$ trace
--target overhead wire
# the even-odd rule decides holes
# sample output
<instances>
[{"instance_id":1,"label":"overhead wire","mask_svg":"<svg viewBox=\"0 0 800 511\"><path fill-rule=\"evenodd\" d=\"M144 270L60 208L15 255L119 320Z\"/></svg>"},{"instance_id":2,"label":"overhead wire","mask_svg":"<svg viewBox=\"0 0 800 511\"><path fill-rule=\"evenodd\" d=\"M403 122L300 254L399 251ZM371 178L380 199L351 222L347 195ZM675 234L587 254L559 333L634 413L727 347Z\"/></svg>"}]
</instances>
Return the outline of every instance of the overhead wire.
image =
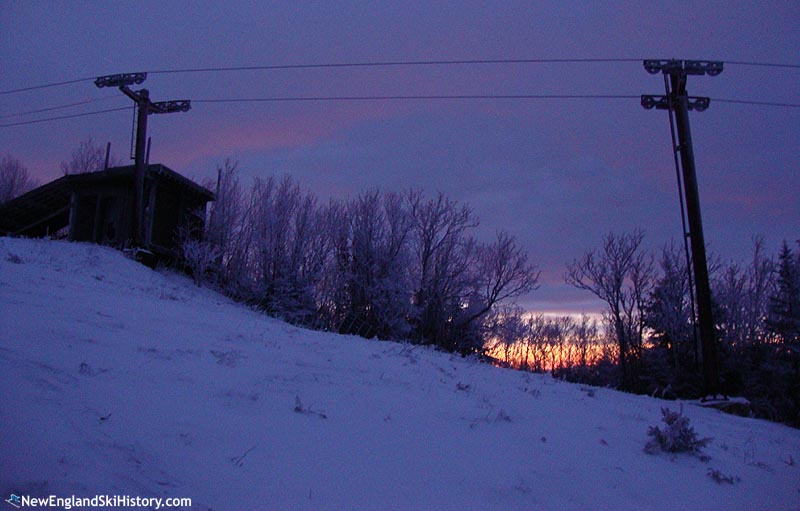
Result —
<instances>
[{"instance_id":1,"label":"overhead wire","mask_svg":"<svg viewBox=\"0 0 800 511\"><path fill-rule=\"evenodd\" d=\"M638 95L557 95L535 94L500 95L483 94L481 95L404 95L382 96L329 96L289 97L239 98L224 98L191 100L192 103L243 103L266 102L314 102L333 101L337 102L356 101L426 100L458 100L515 99L519 100L524 99L640 99ZM113 112L129 109L129 107L122 107L55 117L10 123L0 124L0 128L25 125ZM66 107L65 105L58 108Z\"/></svg>"},{"instance_id":2,"label":"overhead wire","mask_svg":"<svg viewBox=\"0 0 800 511\"><path fill-rule=\"evenodd\" d=\"M626 58L578 58L544 59L463 59L441 60L414 60L320 63L280 64L276 64L245 66L225 66L193 68L160 69L144 71L149 74L170 74L216 72L272 70L317 69L372 67L425 66L450 65L489 65L512 64L589 63L638 62L642 59ZM87 77L1 91L0 95L23 92L95 80L96 77Z\"/></svg>"},{"instance_id":3,"label":"overhead wire","mask_svg":"<svg viewBox=\"0 0 800 511\"><path fill-rule=\"evenodd\" d=\"M359 62L282 64L268 65L169 69L146 71L151 74L216 72L268 70L375 67L410 66L473 65L593 63L640 62L643 59L625 58L536 58L532 59L463 59L441 60L406 60ZM632 95L595 94L453 94L443 95L305 96L246 98L209 98L192 100L196 103L254 103L259 102L384 101L513 99L521 100L554 99L566 100L579 99L635 99L640 97ZM69 108L111 99L109 97L76 102L50 107L2 115L0 119L5 119ZM35 120L0 124L0 127L17 126L119 111L120 109L106 109L102 110ZM791 108L800 108L799 103L742 100L725 98L713 100L722 103ZM8 94L88 81L94 78L81 78L3 91L0 94ZM800 68L800 65L762 62L728 61L732 65Z\"/></svg>"},{"instance_id":4,"label":"overhead wire","mask_svg":"<svg viewBox=\"0 0 800 511\"><path fill-rule=\"evenodd\" d=\"M66 115L47 118L12 123L0 124L0 128L25 125L41 123L58 120L82 117L126 110L130 110L130 106L122 107L102 110Z\"/></svg>"},{"instance_id":5,"label":"overhead wire","mask_svg":"<svg viewBox=\"0 0 800 511\"><path fill-rule=\"evenodd\" d=\"M365 96L283 96L252 98L216 98L194 99L192 103L226 103L291 102L353 101L382 101L405 100L470 100L493 99L562 99L566 100L579 99L640 99L642 95L603 94L458 94L456 95L387 95ZM800 103L758 101L715 98L711 98L711 101L722 103L793 108L800 108Z\"/></svg>"},{"instance_id":6,"label":"overhead wire","mask_svg":"<svg viewBox=\"0 0 800 511\"><path fill-rule=\"evenodd\" d=\"M322 63L282 64L247 66L215 67L197 68L184 68L147 71L152 74L193 73L265 70L323 69L338 68L383 67L422 66L463 65L489 65L512 64L554 64L577 63L600 63L641 62L641 59L625 58L539 58L535 59L462 59L440 60L412 60Z\"/></svg>"},{"instance_id":7,"label":"overhead wire","mask_svg":"<svg viewBox=\"0 0 800 511\"><path fill-rule=\"evenodd\" d=\"M747 66L762 67L785 68L800 69L800 64L776 63L757 62L747 61L722 61L727 65L734 65Z\"/></svg>"},{"instance_id":8,"label":"overhead wire","mask_svg":"<svg viewBox=\"0 0 800 511\"><path fill-rule=\"evenodd\" d=\"M112 96L108 96L65 104L56 106L30 110L10 114L0 115L0 119L25 116L40 113L70 108L83 105L106 101L114 99L121 99L122 97L118 95L114 95Z\"/></svg>"},{"instance_id":9,"label":"overhead wire","mask_svg":"<svg viewBox=\"0 0 800 511\"><path fill-rule=\"evenodd\" d=\"M367 101L419 101L442 100L621 100L640 99L641 95L589 94L461 94L457 95L387 95L365 96L285 96L250 98L210 98L191 100L192 103L207 104L300 102L344 102ZM0 124L0 128L19 126L114 112L125 110L130 107L121 107L25 121ZM712 102L791 108L800 108L800 104L743 100L710 98ZM57 109L94 102L86 101L51 108L6 115L8 117Z\"/></svg>"},{"instance_id":10,"label":"overhead wire","mask_svg":"<svg viewBox=\"0 0 800 511\"><path fill-rule=\"evenodd\" d=\"M90 77L86 78L80 78L69 80L38 85L2 91L0 91L0 95L4 95L22 92L24 92L42 89L71 84L94 80L96 77Z\"/></svg>"},{"instance_id":11,"label":"overhead wire","mask_svg":"<svg viewBox=\"0 0 800 511\"><path fill-rule=\"evenodd\" d=\"M456 59L422 60L373 61L359 62L276 64L245 66L224 66L191 68L159 69L144 71L150 74L166 74L245 71L353 68L380 67L465 65L538 64L577 64L600 63L622 63L643 62L642 58L506 58L504 59ZM43 89L94 80L97 77L86 77L0 91L0 95L4 95ZM729 65L752 66L791 69L800 69L800 64L750 61L722 61Z\"/></svg>"},{"instance_id":12,"label":"overhead wire","mask_svg":"<svg viewBox=\"0 0 800 511\"><path fill-rule=\"evenodd\" d=\"M719 103L740 104L744 105L767 106L779 107L794 108L800 108L800 103L771 102L767 101L744 100L730 99L718 98L714 98L713 101Z\"/></svg>"},{"instance_id":13,"label":"overhead wire","mask_svg":"<svg viewBox=\"0 0 800 511\"><path fill-rule=\"evenodd\" d=\"M244 103L267 102L314 102L333 101L337 102L354 101L381 101L404 100L449 100L524 99L638 99L640 96L630 95L558 95L534 94L500 95L483 94L479 95L409 95L375 96L312 96L245 98L223 98L190 100L194 103ZM0 124L0 128L18 126L113 112L129 109L129 106L120 108L108 109L55 117L10 123ZM53 108L65 108L65 105Z\"/></svg>"},{"instance_id":14,"label":"overhead wire","mask_svg":"<svg viewBox=\"0 0 800 511\"><path fill-rule=\"evenodd\" d=\"M420 100L474 100L497 99L608 99L640 99L639 95L584 94L457 94L455 95L387 95L365 96L293 96L250 98L223 98L201 99L192 100L193 103L246 103L269 102L306 102L329 101L369 101Z\"/></svg>"}]
</instances>

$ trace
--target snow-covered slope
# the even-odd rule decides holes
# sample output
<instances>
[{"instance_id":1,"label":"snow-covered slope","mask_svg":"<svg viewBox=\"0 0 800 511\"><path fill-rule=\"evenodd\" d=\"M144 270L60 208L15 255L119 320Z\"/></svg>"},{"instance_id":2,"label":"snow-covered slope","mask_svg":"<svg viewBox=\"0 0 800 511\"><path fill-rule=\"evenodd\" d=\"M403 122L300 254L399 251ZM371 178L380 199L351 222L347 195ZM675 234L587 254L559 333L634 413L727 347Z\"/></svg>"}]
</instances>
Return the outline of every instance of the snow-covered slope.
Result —
<instances>
[{"instance_id":1,"label":"snow-covered slope","mask_svg":"<svg viewBox=\"0 0 800 511\"><path fill-rule=\"evenodd\" d=\"M679 404L554 381L551 377L500 369L421 347L306 331L253 312L178 275L152 271L107 248L88 245L0 238L0 491L4 500L10 495L190 497L196 510L395 509L655 510L662 509L778 510L800 509L800 431L764 421L740 418L686 404L683 408L700 436L714 437L704 451L710 461L687 455L649 455L643 452L649 426L660 424L661 407ZM717 482L707 474L713 472L733 482Z\"/></svg>"}]
</instances>

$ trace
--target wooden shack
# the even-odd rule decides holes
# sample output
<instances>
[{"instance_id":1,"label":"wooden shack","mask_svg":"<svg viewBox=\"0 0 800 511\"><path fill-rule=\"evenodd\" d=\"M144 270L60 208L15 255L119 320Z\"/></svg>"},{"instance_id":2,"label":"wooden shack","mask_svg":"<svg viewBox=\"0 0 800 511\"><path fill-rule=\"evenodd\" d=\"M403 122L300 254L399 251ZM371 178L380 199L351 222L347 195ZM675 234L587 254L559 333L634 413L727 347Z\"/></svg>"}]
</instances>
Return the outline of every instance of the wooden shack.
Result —
<instances>
[{"instance_id":1,"label":"wooden shack","mask_svg":"<svg viewBox=\"0 0 800 511\"><path fill-rule=\"evenodd\" d=\"M0 235L37 237L65 233L68 239L122 247L132 246L134 224L135 192L135 166L113 167L103 171L64 176L5 203L0 205ZM144 171L141 241L136 248L146 249L161 257L173 258L178 254L178 234L182 231L202 232L205 216L206 203L215 199L213 193L161 164L149 164Z\"/></svg>"}]
</instances>

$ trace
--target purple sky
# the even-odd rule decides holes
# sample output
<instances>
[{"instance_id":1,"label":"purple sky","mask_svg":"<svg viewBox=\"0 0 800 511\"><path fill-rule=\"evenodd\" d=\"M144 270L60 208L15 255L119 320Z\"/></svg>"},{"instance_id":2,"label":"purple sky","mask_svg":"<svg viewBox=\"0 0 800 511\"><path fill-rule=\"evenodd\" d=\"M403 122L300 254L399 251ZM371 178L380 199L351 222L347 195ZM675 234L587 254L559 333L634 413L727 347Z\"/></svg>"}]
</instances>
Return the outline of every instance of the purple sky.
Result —
<instances>
[{"instance_id":1,"label":"purple sky","mask_svg":"<svg viewBox=\"0 0 800 511\"><path fill-rule=\"evenodd\" d=\"M471 204L482 223L477 235L488 239L500 228L515 234L543 270L543 287L524 302L539 310L598 311L592 298L563 284L564 264L598 244L604 233L644 228L650 249L682 235L666 112L642 110L637 100L492 100L225 104L195 103L189 113L150 117L151 159L197 179L212 175L216 164L228 157L238 160L246 176L288 173L322 198L352 196L369 188L442 190L452 198ZM800 5L796 2L430 2L321 2L305 7L299 2L76 2L5 1L0 6L0 91L113 73L205 67L454 59L673 58L798 64L800 60ZM800 109L713 103L708 111L691 115L705 234L712 251L725 259L746 260L753 235L764 235L769 251L777 252L781 240L800 238ZM319 69L150 75L145 83L153 100L299 96L513 94L596 94L631 95L663 93L663 77L646 74L640 62ZM0 152L10 151L43 182L60 176L59 165L82 140L111 141L116 156L128 157L132 113L122 112L0 129ZM800 69L728 64L719 77L689 77L689 93L716 98L800 103ZM0 96L0 124L130 105L117 89L98 89L88 82ZM98 98L98 103L33 116L4 117L19 112Z\"/></svg>"}]
</instances>

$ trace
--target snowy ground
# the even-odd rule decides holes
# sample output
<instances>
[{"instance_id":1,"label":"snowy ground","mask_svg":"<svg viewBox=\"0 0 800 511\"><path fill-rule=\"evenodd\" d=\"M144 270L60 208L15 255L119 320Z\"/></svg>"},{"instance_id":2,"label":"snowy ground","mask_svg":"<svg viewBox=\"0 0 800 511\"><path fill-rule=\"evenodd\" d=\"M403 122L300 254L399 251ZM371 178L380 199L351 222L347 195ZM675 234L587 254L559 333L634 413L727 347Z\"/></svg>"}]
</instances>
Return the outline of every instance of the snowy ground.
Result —
<instances>
[{"instance_id":1,"label":"snowy ground","mask_svg":"<svg viewBox=\"0 0 800 511\"><path fill-rule=\"evenodd\" d=\"M305 331L253 312L178 275L152 271L107 248L81 244L0 238L0 495L63 496L124 495L146 497L190 497L196 510L408 509L643 510L647 509L800 510L800 431L764 421L740 418L685 403L684 410L700 435L714 438L704 451L710 461L687 455L649 455L643 452L649 425L660 425L660 408L679 404L554 381L551 377L503 370L425 348ZM715 482L709 471L733 482ZM0 501L0 510L14 509Z\"/></svg>"}]
</instances>

